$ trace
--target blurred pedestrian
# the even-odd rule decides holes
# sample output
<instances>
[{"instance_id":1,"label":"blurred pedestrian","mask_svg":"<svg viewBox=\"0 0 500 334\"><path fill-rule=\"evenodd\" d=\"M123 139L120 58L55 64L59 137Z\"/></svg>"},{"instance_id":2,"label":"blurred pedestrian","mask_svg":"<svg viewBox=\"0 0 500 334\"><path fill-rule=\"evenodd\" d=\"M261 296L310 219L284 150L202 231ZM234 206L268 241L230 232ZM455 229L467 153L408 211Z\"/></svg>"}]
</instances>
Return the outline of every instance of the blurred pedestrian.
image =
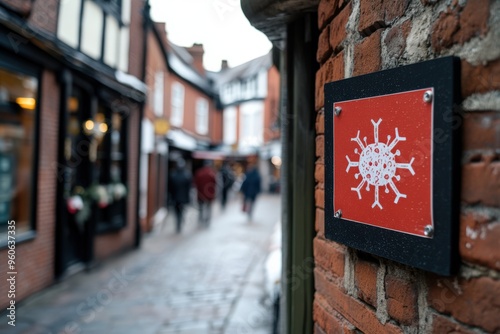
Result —
<instances>
[{"instance_id":1,"label":"blurred pedestrian","mask_svg":"<svg viewBox=\"0 0 500 334\"><path fill-rule=\"evenodd\" d=\"M200 224L207 226L209 225L211 217L211 206L216 194L216 175L212 167L212 161L206 160L201 168L197 170L194 177L194 181L197 191L197 196L199 207L199 220Z\"/></svg>"},{"instance_id":2,"label":"blurred pedestrian","mask_svg":"<svg viewBox=\"0 0 500 334\"><path fill-rule=\"evenodd\" d=\"M253 219L252 216L253 209L257 196L261 190L261 178L257 168L257 165L255 161L251 161L245 174L245 178L241 186L240 190L243 194L244 198L243 205L243 209L248 215L249 220Z\"/></svg>"},{"instance_id":3,"label":"blurred pedestrian","mask_svg":"<svg viewBox=\"0 0 500 334\"><path fill-rule=\"evenodd\" d=\"M224 161L220 171L222 183L221 195L221 202L222 208L225 208L227 201L228 193L230 189L234 183L235 179L234 173L233 172L226 161Z\"/></svg>"},{"instance_id":4,"label":"blurred pedestrian","mask_svg":"<svg viewBox=\"0 0 500 334\"><path fill-rule=\"evenodd\" d=\"M192 183L192 176L190 172L186 167L185 161L181 158L178 158L174 163L173 169L170 174L169 178L168 187L169 196L173 206L176 218L176 232L179 233L181 232L183 217L184 208L190 201L190 191Z\"/></svg>"}]
</instances>

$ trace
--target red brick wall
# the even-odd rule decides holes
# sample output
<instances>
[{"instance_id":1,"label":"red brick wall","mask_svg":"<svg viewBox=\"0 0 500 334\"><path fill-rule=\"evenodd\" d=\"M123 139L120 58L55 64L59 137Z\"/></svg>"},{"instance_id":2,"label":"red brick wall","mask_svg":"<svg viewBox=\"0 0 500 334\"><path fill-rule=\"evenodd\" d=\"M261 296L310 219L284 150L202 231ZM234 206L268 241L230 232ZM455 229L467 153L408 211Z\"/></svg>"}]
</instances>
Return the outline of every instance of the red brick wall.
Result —
<instances>
[{"instance_id":1,"label":"red brick wall","mask_svg":"<svg viewBox=\"0 0 500 334\"><path fill-rule=\"evenodd\" d=\"M317 139L316 144L316 237L314 241L316 291L314 305L315 333L353 333L357 330L368 333L500 333L500 158L500 53L499 32L500 2L484 0L454 2L418 0L392 2L379 0L321 0L318 9L318 24L320 31L317 59L321 66L316 76ZM451 278L440 277L377 257L370 257L324 238L324 105L323 86L328 82L447 55L456 55L462 59L463 130L461 213L459 222L461 266L459 274Z\"/></svg>"},{"instance_id":2,"label":"red brick wall","mask_svg":"<svg viewBox=\"0 0 500 334\"><path fill-rule=\"evenodd\" d=\"M130 22L129 53L129 64L128 73L140 79L142 75L142 68L144 43L143 24L143 9L145 0L131 0L131 13Z\"/></svg>"},{"instance_id":3,"label":"red brick wall","mask_svg":"<svg viewBox=\"0 0 500 334\"><path fill-rule=\"evenodd\" d=\"M213 141L222 137L221 128L211 123L209 123L209 131L208 135L199 135L196 131L196 102L197 98L202 98L206 99L209 105L209 122L218 120L221 117L214 114L220 113L216 109L214 100L198 89L194 87L189 83L178 76L174 73L169 73L168 76L167 83L165 86L166 91L165 94L165 98L167 102L166 107L168 117L170 118L171 112L171 86L173 82L178 82L184 86L184 111L183 122L181 128L198 138Z\"/></svg>"},{"instance_id":4,"label":"red brick wall","mask_svg":"<svg viewBox=\"0 0 500 334\"><path fill-rule=\"evenodd\" d=\"M24 16L28 16L31 12L33 5L31 0L2 0L0 3L1 3L8 8Z\"/></svg>"},{"instance_id":5,"label":"red brick wall","mask_svg":"<svg viewBox=\"0 0 500 334\"><path fill-rule=\"evenodd\" d=\"M37 0L33 2L31 15L28 20L29 24L43 30L51 34L56 35L57 29L57 19L59 4L59 0Z\"/></svg>"},{"instance_id":6,"label":"red brick wall","mask_svg":"<svg viewBox=\"0 0 500 334\"><path fill-rule=\"evenodd\" d=\"M42 206L40 199L47 198L56 198L57 173L57 151L59 120L59 88L54 73L44 70L41 80L40 89L42 89L39 113L40 126L39 131L39 142L44 144L39 146L38 187L38 203L36 213L36 238L16 245L16 268L18 273L16 283L16 303L51 284L54 278L54 262L56 209L55 205L56 201L44 201ZM5 276L7 272L7 249L0 250L0 269L2 276L0 283L0 306L2 310L8 303L7 294L7 286Z\"/></svg>"}]
</instances>

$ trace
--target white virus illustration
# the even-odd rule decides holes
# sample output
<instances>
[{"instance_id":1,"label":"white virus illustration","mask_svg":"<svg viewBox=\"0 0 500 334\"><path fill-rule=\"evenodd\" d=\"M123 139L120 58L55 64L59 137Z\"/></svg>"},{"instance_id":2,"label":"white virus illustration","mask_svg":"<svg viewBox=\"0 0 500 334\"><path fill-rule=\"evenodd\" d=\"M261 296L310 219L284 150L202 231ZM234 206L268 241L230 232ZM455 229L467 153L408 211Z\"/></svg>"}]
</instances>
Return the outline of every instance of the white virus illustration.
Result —
<instances>
[{"instance_id":1,"label":"white virus illustration","mask_svg":"<svg viewBox=\"0 0 500 334\"><path fill-rule=\"evenodd\" d=\"M361 199L361 189L366 183L366 191L370 191L370 185L374 186L375 190L375 199L372 205L372 209L377 205L380 209L384 209L379 201L379 187L385 186L385 193L389 193L388 185L392 189L396 196L394 203L398 203L399 199L408 197L404 194L400 193L394 182L394 178L398 181L402 178L396 174L398 168L409 170L412 175L415 175L412 165L414 158L412 157L409 163L400 163L396 162L396 156L402 155L398 149L393 154L392 149L396 146L399 141L406 141L406 137L399 137L398 128L395 128L395 138L391 141L391 136L387 135L387 143L379 142L378 130L379 124L383 121L380 118L377 122L371 120L374 127L374 143L367 145L367 137L363 137L364 143L360 140L360 131L358 130L356 138L351 138L351 141L355 141L360 146L361 152L357 148L353 151L360 156L358 161L351 161L346 154L348 165L346 171L348 173L351 167L358 167L359 173L354 174L357 180L361 174L362 179L358 186L350 190L357 192L359 199Z\"/></svg>"}]
</instances>

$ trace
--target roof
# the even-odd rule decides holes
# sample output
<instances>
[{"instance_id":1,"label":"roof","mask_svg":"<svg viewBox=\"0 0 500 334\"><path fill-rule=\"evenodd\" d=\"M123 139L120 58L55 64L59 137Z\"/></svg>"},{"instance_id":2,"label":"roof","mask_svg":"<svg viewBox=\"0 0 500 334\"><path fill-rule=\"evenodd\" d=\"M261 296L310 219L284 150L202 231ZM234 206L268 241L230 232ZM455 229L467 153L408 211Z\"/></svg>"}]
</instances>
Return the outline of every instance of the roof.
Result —
<instances>
[{"instance_id":1,"label":"roof","mask_svg":"<svg viewBox=\"0 0 500 334\"><path fill-rule=\"evenodd\" d=\"M159 42L162 46L163 51L166 58L167 65L170 70L186 81L210 96L216 96L217 93L211 79L207 76L203 76L192 66L193 58L185 48L177 45L161 37L166 32L160 31L158 25L154 24L153 23L152 28ZM166 41L167 45L163 45Z\"/></svg>"},{"instance_id":2,"label":"roof","mask_svg":"<svg viewBox=\"0 0 500 334\"><path fill-rule=\"evenodd\" d=\"M292 21L297 17L302 15L307 12L313 12L317 10L320 0L241 0L241 7L246 17L254 27L262 32L275 44L283 40L286 30L286 24Z\"/></svg>"},{"instance_id":3,"label":"roof","mask_svg":"<svg viewBox=\"0 0 500 334\"><path fill-rule=\"evenodd\" d=\"M272 58L272 52L270 52L263 56L257 58L235 67L224 69L219 72L207 72L207 75L215 81L217 87L219 87L225 83L235 80L239 80L249 78L256 75L260 70L264 69L268 70L273 65Z\"/></svg>"}]
</instances>

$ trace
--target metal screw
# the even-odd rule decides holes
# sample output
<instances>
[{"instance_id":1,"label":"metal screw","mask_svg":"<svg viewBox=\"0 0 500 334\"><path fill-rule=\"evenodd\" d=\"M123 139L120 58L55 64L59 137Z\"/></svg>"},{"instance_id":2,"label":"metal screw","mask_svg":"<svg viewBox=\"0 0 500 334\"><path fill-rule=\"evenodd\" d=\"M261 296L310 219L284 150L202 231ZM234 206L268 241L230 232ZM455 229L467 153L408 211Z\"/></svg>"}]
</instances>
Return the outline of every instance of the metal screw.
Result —
<instances>
[{"instance_id":1,"label":"metal screw","mask_svg":"<svg viewBox=\"0 0 500 334\"><path fill-rule=\"evenodd\" d=\"M423 96L423 101L427 103L430 103L432 101L433 97L433 92L430 90L429 90L425 92Z\"/></svg>"},{"instance_id":2,"label":"metal screw","mask_svg":"<svg viewBox=\"0 0 500 334\"><path fill-rule=\"evenodd\" d=\"M341 210L337 210L334 215L335 218L339 218L339 220L342 216L342 212Z\"/></svg>"},{"instance_id":3,"label":"metal screw","mask_svg":"<svg viewBox=\"0 0 500 334\"><path fill-rule=\"evenodd\" d=\"M432 237L434 232L434 230L433 226L429 225L427 225L426 227L425 225L424 231L424 235L430 237Z\"/></svg>"},{"instance_id":4,"label":"metal screw","mask_svg":"<svg viewBox=\"0 0 500 334\"><path fill-rule=\"evenodd\" d=\"M342 110L342 108L340 107L336 107L335 106L334 111L335 116L339 116Z\"/></svg>"}]
</instances>

